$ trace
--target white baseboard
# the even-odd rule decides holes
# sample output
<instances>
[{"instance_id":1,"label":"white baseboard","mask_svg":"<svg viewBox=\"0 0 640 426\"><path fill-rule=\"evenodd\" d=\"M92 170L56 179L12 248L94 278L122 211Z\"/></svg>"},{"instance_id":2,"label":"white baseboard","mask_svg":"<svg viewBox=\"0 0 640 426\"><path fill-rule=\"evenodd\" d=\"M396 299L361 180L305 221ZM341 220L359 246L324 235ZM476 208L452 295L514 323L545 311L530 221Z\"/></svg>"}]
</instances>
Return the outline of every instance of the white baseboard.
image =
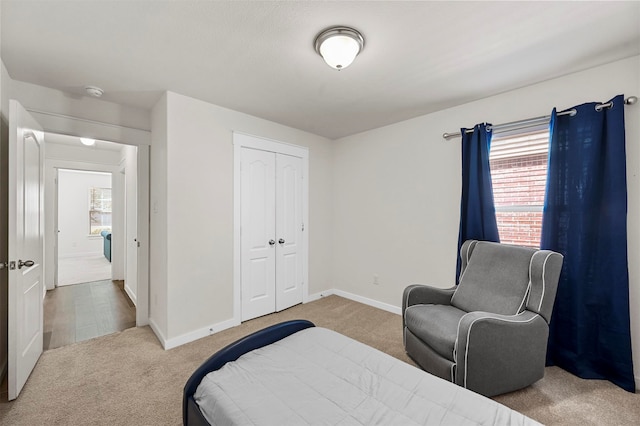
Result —
<instances>
[{"instance_id":1,"label":"white baseboard","mask_svg":"<svg viewBox=\"0 0 640 426\"><path fill-rule=\"evenodd\" d=\"M327 290L318 293L312 294L307 296L307 300L302 303L309 303L334 294L332 290Z\"/></svg>"},{"instance_id":2,"label":"white baseboard","mask_svg":"<svg viewBox=\"0 0 640 426\"><path fill-rule=\"evenodd\" d=\"M148 322L150 327L154 333L164 349L166 349L166 340L163 334L156 323L153 319L149 318Z\"/></svg>"},{"instance_id":3,"label":"white baseboard","mask_svg":"<svg viewBox=\"0 0 640 426\"><path fill-rule=\"evenodd\" d=\"M231 319L196 330L171 339L167 339L160 330L156 323L151 319L149 319L149 325L162 345L165 350L168 350L216 333L220 332L229 328L240 325L240 323L237 319L231 318ZM401 314L401 309L398 307L354 294L340 290L331 289L308 295L306 303L312 302L331 295L335 295L361 303L399 315Z\"/></svg>"},{"instance_id":4,"label":"white baseboard","mask_svg":"<svg viewBox=\"0 0 640 426\"><path fill-rule=\"evenodd\" d=\"M137 306L137 300L136 295L129 286L125 283L124 288L125 291L128 296L134 305L135 306Z\"/></svg>"},{"instance_id":5,"label":"white baseboard","mask_svg":"<svg viewBox=\"0 0 640 426\"><path fill-rule=\"evenodd\" d=\"M202 328L182 335L174 338L164 340L163 345L164 349L168 350L185 344L222 331L235 326L240 325L240 323L234 319L230 319L225 321Z\"/></svg>"},{"instance_id":6,"label":"white baseboard","mask_svg":"<svg viewBox=\"0 0 640 426\"><path fill-rule=\"evenodd\" d=\"M98 251L94 252L88 252L74 253L60 254L58 255L58 259L67 259L83 257L93 257L103 255L105 254L101 251Z\"/></svg>"},{"instance_id":7,"label":"white baseboard","mask_svg":"<svg viewBox=\"0 0 640 426\"><path fill-rule=\"evenodd\" d=\"M309 302L317 300L323 297L326 297L331 295L335 295L361 303L383 310L399 315L401 315L401 308L396 306L361 296L341 290L335 289L328 289L312 295L309 295Z\"/></svg>"}]
</instances>

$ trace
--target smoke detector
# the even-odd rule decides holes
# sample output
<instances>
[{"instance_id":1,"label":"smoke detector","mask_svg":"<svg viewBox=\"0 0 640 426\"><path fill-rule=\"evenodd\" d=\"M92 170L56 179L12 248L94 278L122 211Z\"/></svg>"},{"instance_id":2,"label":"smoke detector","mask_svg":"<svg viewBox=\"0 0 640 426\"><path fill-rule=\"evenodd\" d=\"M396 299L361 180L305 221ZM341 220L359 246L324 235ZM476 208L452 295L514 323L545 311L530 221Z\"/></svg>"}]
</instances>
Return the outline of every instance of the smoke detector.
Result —
<instances>
[{"instance_id":1,"label":"smoke detector","mask_svg":"<svg viewBox=\"0 0 640 426\"><path fill-rule=\"evenodd\" d=\"M104 90L98 87L94 86L85 86L84 89L86 93L90 96L94 97L99 98L103 95L104 91Z\"/></svg>"}]
</instances>

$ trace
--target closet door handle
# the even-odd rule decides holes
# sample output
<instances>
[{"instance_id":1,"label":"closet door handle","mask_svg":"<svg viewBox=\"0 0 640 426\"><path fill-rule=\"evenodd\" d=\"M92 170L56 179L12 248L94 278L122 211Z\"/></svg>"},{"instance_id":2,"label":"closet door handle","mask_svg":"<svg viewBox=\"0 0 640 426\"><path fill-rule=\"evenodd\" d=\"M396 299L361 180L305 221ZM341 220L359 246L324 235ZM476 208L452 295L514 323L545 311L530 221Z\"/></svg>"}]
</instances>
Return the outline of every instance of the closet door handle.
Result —
<instances>
[{"instance_id":1,"label":"closet door handle","mask_svg":"<svg viewBox=\"0 0 640 426\"><path fill-rule=\"evenodd\" d=\"M280 238L278 242L280 243L278 244L284 244L285 242L285 240L281 238Z\"/></svg>"},{"instance_id":2,"label":"closet door handle","mask_svg":"<svg viewBox=\"0 0 640 426\"><path fill-rule=\"evenodd\" d=\"M275 244L275 240L271 239L270 241L269 239L269 245L273 246Z\"/></svg>"}]
</instances>

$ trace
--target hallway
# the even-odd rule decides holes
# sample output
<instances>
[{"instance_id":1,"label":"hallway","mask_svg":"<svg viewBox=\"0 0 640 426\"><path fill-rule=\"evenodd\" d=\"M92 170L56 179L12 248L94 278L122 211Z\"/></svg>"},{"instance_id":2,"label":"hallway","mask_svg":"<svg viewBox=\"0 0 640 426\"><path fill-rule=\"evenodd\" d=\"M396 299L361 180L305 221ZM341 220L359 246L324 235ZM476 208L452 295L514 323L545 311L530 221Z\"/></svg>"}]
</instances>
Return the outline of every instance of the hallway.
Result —
<instances>
[{"instance_id":1,"label":"hallway","mask_svg":"<svg viewBox=\"0 0 640 426\"><path fill-rule=\"evenodd\" d=\"M123 289L124 281L117 281L105 280L59 287L47 292L44 302L44 350L52 349L101 336L136 326L136 309Z\"/></svg>"}]
</instances>

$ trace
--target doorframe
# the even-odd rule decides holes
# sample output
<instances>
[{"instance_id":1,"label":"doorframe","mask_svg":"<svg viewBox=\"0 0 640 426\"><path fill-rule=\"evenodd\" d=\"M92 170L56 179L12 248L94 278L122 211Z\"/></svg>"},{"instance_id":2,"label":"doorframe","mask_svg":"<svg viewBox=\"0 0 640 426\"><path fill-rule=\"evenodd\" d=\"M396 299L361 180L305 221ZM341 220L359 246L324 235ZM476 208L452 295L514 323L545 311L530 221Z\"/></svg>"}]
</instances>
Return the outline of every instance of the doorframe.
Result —
<instances>
[{"instance_id":1,"label":"doorframe","mask_svg":"<svg viewBox=\"0 0 640 426\"><path fill-rule=\"evenodd\" d=\"M102 140L137 147L138 169L137 189L138 225L138 272L136 318L136 327L144 326L149 324L149 294L150 290L149 277L149 240L150 216L149 205L150 183L150 155L151 131L142 129L55 113L26 108L42 126L45 133L55 133L70 136L89 136Z\"/></svg>"},{"instance_id":2,"label":"doorframe","mask_svg":"<svg viewBox=\"0 0 640 426\"><path fill-rule=\"evenodd\" d=\"M138 172L137 185L138 198L137 203L137 241L141 243L138 248L136 310L136 326L149 325L149 274L148 270L149 264L149 197L149 146L137 146L137 168ZM48 179L47 172L52 167L55 171L61 169L95 171L100 172L111 172L113 185L114 176L121 171L122 165L110 165L77 161L45 158L45 195L48 189L46 185ZM57 232L57 208L54 212L54 220L52 232ZM46 256L47 252L45 243L45 272L49 267L47 260L52 261L51 256ZM54 287L49 289L49 282L45 281L47 290L53 289L57 283L57 274L54 274ZM55 205L58 202L57 185L54 189ZM121 187L119 196L124 195L124 187ZM57 268L57 261L53 259L55 263L51 267ZM57 253L57 247L54 247L54 253ZM126 237L122 228L121 234ZM54 238L57 244L57 234Z\"/></svg>"},{"instance_id":3,"label":"doorframe","mask_svg":"<svg viewBox=\"0 0 640 426\"><path fill-rule=\"evenodd\" d=\"M82 171L104 173L111 173L112 189L116 196L120 197L122 188L114 191L113 177L116 172L117 166L95 163L90 163L78 161L51 159L45 159L45 275L44 273L46 290L52 290L58 287L58 260L59 236L57 231L59 227L58 201L59 197L59 182L58 177L60 169L67 170ZM53 208L52 215L52 228L49 230L48 222L46 214L51 206ZM53 243L53 247L48 247L46 235L51 235ZM52 205L46 201L48 199L50 189L52 198ZM53 270L53 280L49 281L49 270ZM54 181L52 191L50 180L53 176ZM49 174L53 168L53 175ZM49 267L49 262L53 263ZM48 250L52 250L51 254Z\"/></svg>"},{"instance_id":4,"label":"doorframe","mask_svg":"<svg viewBox=\"0 0 640 426\"><path fill-rule=\"evenodd\" d=\"M306 304L309 300L308 265L309 241L308 237L310 228L309 219L309 148L234 131L233 135L234 153L234 231L233 278L233 320L235 324L241 324L241 292L242 288L241 271L241 195L241 152L243 148L248 148L298 157L302 159L302 217L304 228L302 235L302 302Z\"/></svg>"}]
</instances>

